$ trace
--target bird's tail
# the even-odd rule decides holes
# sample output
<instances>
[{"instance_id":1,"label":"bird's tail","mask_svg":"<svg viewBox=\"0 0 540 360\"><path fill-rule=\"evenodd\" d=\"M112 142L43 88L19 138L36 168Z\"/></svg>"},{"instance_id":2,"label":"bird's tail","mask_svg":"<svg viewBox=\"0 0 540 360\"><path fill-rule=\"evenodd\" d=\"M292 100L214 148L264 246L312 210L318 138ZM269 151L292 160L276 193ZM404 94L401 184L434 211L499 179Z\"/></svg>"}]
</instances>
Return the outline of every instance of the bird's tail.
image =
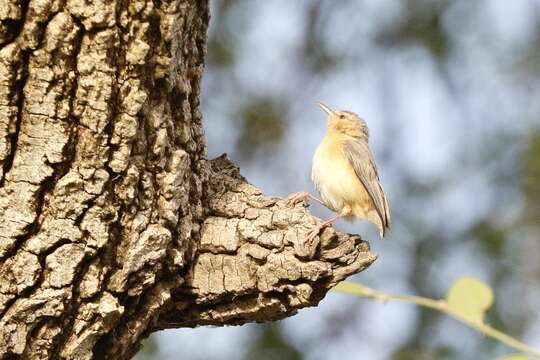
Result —
<instances>
[{"instance_id":1,"label":"bird's tail","mask_svg":"<svg viewBox=\"0 0 540 360\"><path fill-rule=\"evenodd\" d=\"M384 238L386 232L386 228L378 213L375 209L371 209L366 213L363 207L358 206L353 209L354 215L359 218L367 220L378 228L381 239Z\"/></svg>"}]
</instances>

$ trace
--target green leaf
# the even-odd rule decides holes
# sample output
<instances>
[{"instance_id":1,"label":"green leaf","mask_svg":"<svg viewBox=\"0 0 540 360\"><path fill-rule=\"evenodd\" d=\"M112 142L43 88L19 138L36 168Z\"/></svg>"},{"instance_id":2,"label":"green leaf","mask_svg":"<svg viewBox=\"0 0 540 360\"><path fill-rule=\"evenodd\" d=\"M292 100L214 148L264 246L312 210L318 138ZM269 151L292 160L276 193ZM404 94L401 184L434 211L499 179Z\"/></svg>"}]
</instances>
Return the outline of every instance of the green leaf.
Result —
<instances>
[{"instance_id":1,"label":"green leaf","mask_svg":"<svg viewBox=\"0 0 540 360\"><path fill-rule=\"evenodd\" d=\"M368 292L362 284L344 281L339 283L333 288L337 292L363 297L368 296L369 290Z\"/></svg>"},{"instance_id":2,"label":"green leaf","mask_svg":"<svg viewBox=\"0 0 540 360\"><path fill-rule=\"evenodd\" d=\"M481 323L483 322L485 312L489 309L493 302L494 297L492 289L485 283L475 278L466 276L458 279L452 286L448 292L447 297L447 302L450 308L465 318L470 321Z\"/></svg>"},{"instance_id":3,"label":"green leaf","mask_svg":"<svg viewBox=\"0 0 540 360\"><path fill-rule=\"evenodd\" d=\"M531 358L526 355L520 354L515 354L513 355L509 355L501 358L498 360L530 360Z\"/></svg>"}]
</instances>

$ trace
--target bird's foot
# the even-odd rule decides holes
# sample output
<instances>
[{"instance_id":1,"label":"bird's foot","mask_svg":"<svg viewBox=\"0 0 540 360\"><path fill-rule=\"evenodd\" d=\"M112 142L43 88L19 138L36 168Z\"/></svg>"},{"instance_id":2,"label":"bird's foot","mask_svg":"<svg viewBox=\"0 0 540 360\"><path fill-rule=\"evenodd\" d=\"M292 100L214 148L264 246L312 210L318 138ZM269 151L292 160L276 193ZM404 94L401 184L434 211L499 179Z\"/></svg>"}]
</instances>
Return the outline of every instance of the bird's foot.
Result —
<instances>
[{"instance_id":1,"label":"bird's foot","mask_svg":"<svg viewBox=\"0 0 540 360\"><path fill-rule=\"evenodd\" d=\"M320 231L327 227L331 226L333 222L340 218L344 216L345 215L339 214L335 216L318 224L307 234L307 239L305 240L309 242L312 241L320 232Z\"/></svg>"},{"instance_id":2,"label":"bird's foot","mask_svg":"<svg viewBox=\"0 0 540 360\"><path fill-rule=\"evenodd\" d=\"M325 222L327 221L320 223L317 225L307 233L306 238L306 242L310 242L317 236L318 236L321 231L327 227L331 226L331 222Z\"/></svg>"},{"instance_id":3,"label":"bird's foot","mask_svg":"<svg viewBox=\"0 0 540 360\"><path fill-rule=\"evenodd\" d=\"M288 205L293 206L300 202L306 201L311 195L307 192L297 192L288 196L286 200Z\"/></svg>"}]
</instances>

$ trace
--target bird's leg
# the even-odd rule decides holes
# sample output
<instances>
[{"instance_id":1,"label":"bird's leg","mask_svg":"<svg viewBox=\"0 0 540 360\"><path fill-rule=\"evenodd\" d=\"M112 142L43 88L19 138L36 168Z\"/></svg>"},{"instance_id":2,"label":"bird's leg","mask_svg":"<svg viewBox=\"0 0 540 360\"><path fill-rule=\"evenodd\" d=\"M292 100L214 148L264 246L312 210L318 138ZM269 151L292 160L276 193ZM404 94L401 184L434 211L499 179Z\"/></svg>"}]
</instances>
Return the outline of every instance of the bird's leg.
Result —
<instances>
[{"instance_id":1,"label":"bird's leg","mask_svg":"<svg viewBox=\"0 0 540 360\"><path fill-rule=\"evenodd\" d=\"M339 214L335 216L316 225L307 235L306 241L310 242L312 240L318 235L321 230L329 226L335 221L343 216L345 216L341 214Z\"/></svg>"},{"instance_id":2,"label":"bird's leg","mask_svg":"<svg viewBox=\"0 0 540 360\"><path fill-rule=\"evenodd\" d=\"M314 196L307 192L298 192L292 194L287 197L287 201L290 205L294 205L301 201L305 201L308 198L314 200L322 205L326 207L326 206L323 201Z\"/></svg>"}]
</instances>

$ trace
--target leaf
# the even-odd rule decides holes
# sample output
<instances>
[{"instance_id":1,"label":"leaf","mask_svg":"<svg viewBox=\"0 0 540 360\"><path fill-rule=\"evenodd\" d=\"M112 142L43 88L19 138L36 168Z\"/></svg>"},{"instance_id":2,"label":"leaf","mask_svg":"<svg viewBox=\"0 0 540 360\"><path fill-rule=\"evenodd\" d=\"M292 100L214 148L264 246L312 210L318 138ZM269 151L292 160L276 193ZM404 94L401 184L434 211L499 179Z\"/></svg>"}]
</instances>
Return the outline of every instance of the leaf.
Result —
<instances>
[{"instance_id":1,"label":"leaf","mask_svg":"<svg viewBox=\"0 0 540 360\"><path fill-rule=\"evenodd\" d=\"M336 291L342 293L359 296L362 297L368 296L369 290L368 292L362 284L344 281L339 283L334 287L335 292Z\"/></svg>"},{"instance_id":2,"label":"leaf","mask_svg":"<svg viewBox=\"0 0 540 360\"><path fill-rule=\"evenodd\" d=\"M452 286L448 292L447 297L447 302L450 308L465 318L470 321L482 323L483 321L485 312L489 309L493 302L494 297L492 289L485 283L475 278L466 276L458 279Z\"/></svg>"},{"instance_id":3,"label":"leaf","mask_svg":"<svg viewBox=\"0 0 540 360\"><path fill-rule=\"evenodd\" d=\"M531 358L526 355L522 354L512 354L514 355L509 355L501 358L498 360L530 360Z\"/></svg>"}]
</instances>

